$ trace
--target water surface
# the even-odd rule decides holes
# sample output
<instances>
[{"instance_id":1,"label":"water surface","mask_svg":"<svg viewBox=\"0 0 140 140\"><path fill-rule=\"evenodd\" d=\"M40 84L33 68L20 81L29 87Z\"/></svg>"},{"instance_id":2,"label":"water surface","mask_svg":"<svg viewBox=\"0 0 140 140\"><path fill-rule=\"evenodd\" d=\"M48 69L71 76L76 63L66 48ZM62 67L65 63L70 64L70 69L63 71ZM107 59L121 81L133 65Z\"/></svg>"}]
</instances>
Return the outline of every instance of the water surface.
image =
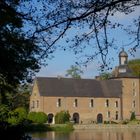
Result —
<instances>
[{"instance_id":1,"label":"water surface","mask_svg":"<svg viewBox=\"0 0 140 140\"><path fill-rule=\"evenodd\" d=\"M76 130L75 131L66 133L62 132L49 132L37 133L33 133L32 136L33 140L140 140L140 130L125 130L121 129L123 130L78 130L80 131Z\"/></svg>"}]
</instances>

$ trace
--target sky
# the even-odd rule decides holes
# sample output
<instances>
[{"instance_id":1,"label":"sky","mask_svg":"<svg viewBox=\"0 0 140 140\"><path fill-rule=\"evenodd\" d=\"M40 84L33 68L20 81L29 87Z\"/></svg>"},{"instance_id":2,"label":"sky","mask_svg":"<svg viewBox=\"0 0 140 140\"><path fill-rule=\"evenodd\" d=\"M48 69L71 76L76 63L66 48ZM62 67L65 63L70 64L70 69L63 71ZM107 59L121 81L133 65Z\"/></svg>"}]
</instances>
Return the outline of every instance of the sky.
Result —
<instances>
[{"instance_id":1,"label":"sky","mask_svg":"<svg viewBox=\"0 0 140 140\"><path fill-rule=\"evenodd\" d=\"M59 49L55 51L53 55L54 56L51 60L47 60L48 65L46 67L42 66L41 70L36 74L36 76L41 77L55 77L60 76L65 77L66 72L69 68L70 70L71 65L75 65L75 62L80 59L71 51L65 50L67 51L64 51L60 49ZM114 61L112 61L112 67L118 66L119 62L119 60L118 55L121 50L122 47L124 47L126 52L128 53L128 57L129 61L131 59L140 58L140 49L138 49L134 55L136 56L134 57L132 57L128 51L129 48L125 45L128 43L128 38L129 40L127 33L120 30L114 30L114 31L109 33L110 38L112 35L115 36L117 45L121 47L116 51L114 50L110 50L108 57L113 57L114 59ZM98 75L99 75L100 71L98 70L99 68L98 60L92 62L87 65L87 67L81 67L84 73L80 76L83 78L86 78L91 79ZM114 20L118 20L122 23L128 25L126 24L131 24L130 21L131 21L133 17L138 16L140 12L140 9L137 9L135 13L131 14L132 15L125 16L119 13L111 19ZM58 42L61 45L65 45L63 40ZM68 34L70 37L71 35L70 33L70 35ZM93 50L88 50L91 51ZM99 57L98 59L100 59Z\"/></svg>"}]
</instances>

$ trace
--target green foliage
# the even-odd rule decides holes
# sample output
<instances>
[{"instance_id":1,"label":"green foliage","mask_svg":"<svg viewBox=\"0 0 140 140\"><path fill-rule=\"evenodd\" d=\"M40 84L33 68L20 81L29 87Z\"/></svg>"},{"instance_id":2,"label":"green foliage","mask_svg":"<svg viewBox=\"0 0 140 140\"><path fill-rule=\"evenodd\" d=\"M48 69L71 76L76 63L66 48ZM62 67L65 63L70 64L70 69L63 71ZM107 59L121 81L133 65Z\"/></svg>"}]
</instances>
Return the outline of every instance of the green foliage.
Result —
<instances>
[{"instance_id":1,"label":"green foliage","mask_svg":"<svg viewBox=\"0 0 140 140\"><path fill-rule=\"evenodd\" d=\"M128 63L129 68L130 68L135 76L140 76L140 59L132 59L134 60L130 60Z\"/></svg>"},{"instance_id":2,"label":"green foliage","mask_svg":"<svg viewBox=\"0 0 140 140\"><path fill-rule=\"evenodd\" d=\"M131 114L130 121L136 120L135 112L132 112Z\"/></svg>"},{"instance_id":3,"label":"green foliage","mask_svg":"<svg viewBox=\"0 0 140 140\"><path fill-rule=\"evenodd\" d=\"M28 119L32 121L34 123L40 123L40 124L48 122L47 121L47 115L45 113L41 112L30 112L28 115Z\"/></svg>"},{"instance_id":4,"label":"green foliage","mask_svg":"<svg viewBox=\"0 0 140 140\"><path fill-rule=\"evenodd\" d=\"M55 116L55 123L58 124L63 124L67 122L69 122L70 119L70 115L68 111L60 111L62 112L58 112Z\"/></svg>"},{"instance_id":5,"label":"green foliage","mask_svg":"<svg viewBox=\"0 0 140 140\"><path fill-rule=\"evenodd\" d=\"M110 78L111 76L111 74L107 72L102 72L104 73L100 73L100 79L102 80L106 80Z\"/></svg>"},{"instance_id":6,"label":"green foliage","mask_svg":"<svg viewBox=\"0 0 140 140\"><path fill-rule=\"evenodd\" d=\"M25 126L25 131L28 132L41 132L46 131L44 132L48 131L51 131L51 129L48 125L44 124L40 123L42 124L38 123L40 124L35 124L31 123L33 124L29 124Z\"/></svg>"},{"instance_id":7,"label":"green foliage","mask_svg":"<svg viewBox=\"0 0 140 140\"><path fill-rule=\"evenodd\" d=\"M24 108L20 107L21 108L17 108L14 110L9 112L8 123L15 125L15 124L19 124L23 122L24 122L25 119L27 119L27 112Z\"/></svg>"},{"instance_id":8,"label":"green foliage","mask_svg":"<svg viewBox=\"0 0 140 140\"><path fill-rule=\"evenodd\" d=\"M83 73L82 69L81 71L79 67L75 66L72 65L70 69L68 71L67 69L67 74L64 76L68 76L66 77L70 76L71 78L75 78L80 79L81 78L81 74L83 74Z\"/></svg>"},{"instance_id":9,"label":"green foliage","mask_svg":"<svg viewBox=\"0 0 140 140\"><path fill-rule=\"evenodd\" d=\"M68 132L74 130L73 125L70 123L66 123L68 124L57 124L50 126L51 131L59 131Z\"/></svg>"},{"instance_id":10,"label":"green foliage","mask_svg":"<svg viewBox=\"0 0 140 140\"><path fill-rule=\"evenodd\" d=\"M6 122L9 116L9 109L7 105L0 105L0 122Z\"/></svg>"},{"instance_id":11,"label":"green foliage","mask_svg":"<svg viewBox=\"0 0 140 140\"><path fill-rule=\"evenodd\" d=\"M13 93L11 92L6 92L6 90L2 96L4 96L2 97L0 96L0 102L1 100L1 97L2 99L3 98L4 102L4 104L8 105L9 109L12 110L16 109L17 108L22 107L26 109L28 112L29 106L29 102L30 92L30 88L27 84L26 86L22 87L24 86L18 86L18 87L17 91ZM2 103L1 101L0 103L1 105Z\"/></svg>"},{"instance_id":12,"label":"green foliage","mask_svg":"<svg viewBox=\"0 0 140 140\"><path fill-rule=\"evenodd\" d=\"M41 50L37 45L35 39L28 37L24 30L22 29L24 28L23 13L18 11L21 1L17 0L15 1L4 0L0 1L0 80L2 79L2 81L0 81L1 102L3 104L7 104L5 99L5 95L7 91L9 92L13 92L20 83L27 82L31 81L33 74L39 70L40 68L40 63L38 60L38 58L41 52Z\"/></svg>"}]
</instances>

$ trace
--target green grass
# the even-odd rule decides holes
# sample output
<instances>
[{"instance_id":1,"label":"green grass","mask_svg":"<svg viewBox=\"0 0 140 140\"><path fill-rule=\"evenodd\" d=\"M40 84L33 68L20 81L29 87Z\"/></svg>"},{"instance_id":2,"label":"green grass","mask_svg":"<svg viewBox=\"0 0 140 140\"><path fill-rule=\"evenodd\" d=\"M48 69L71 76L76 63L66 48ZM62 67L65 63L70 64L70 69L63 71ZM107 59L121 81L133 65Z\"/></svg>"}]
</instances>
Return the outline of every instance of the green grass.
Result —
<instances>
[{"instance_id":1,"label":"green grass","mask_svg":"<svg viewBox=\"0 0 140 140\"><path fill-rule=\"evenodd\" d=\"M51 131L55 131L68 132L74 130L73 125L71 124L56 124L52 125L42 124L31 124L25 127L26 132L38 132Z\"/></svg>"},{"instance_id":2,"label":"green grass","mask_svg":"<svg viewBox=\"0 0 140 140\"><path fill-rule=\"evenodd\" d=\"M74 130L73 125L71 124L54 124L56 125L51 125L50 127L52 131L59 131L68 132Z\"/></svg>"}]
</instances>

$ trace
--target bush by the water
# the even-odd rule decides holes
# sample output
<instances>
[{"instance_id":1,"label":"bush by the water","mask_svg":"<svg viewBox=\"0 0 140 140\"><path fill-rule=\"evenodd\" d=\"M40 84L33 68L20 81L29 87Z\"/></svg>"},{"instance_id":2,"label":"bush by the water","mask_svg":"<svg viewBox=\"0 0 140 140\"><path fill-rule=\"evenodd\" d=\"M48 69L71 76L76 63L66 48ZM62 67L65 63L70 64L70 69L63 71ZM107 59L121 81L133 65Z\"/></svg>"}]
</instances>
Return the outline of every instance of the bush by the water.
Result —
<instances>
[{"instance_id":1,"label":"bush by the water","mask_svg":"<svg viewBox=\"0 0 140 140\"><path fill-rule=\"evenodd\" d=\"M27 112L25 108L21 107L18 107L20 108L16 108L15 110L9 112L8 123L13 124L13 125L21 123L25 120L27 119Z\"/></svg>"},{"instance_id":2,"label":"bush by the water","mask_svg":"<svg viewBox=\"0 0 140 140\"><path fill-rule=\"evenodd\" d=\"M34 123L46 123L47 121L47 115L45 113L41 112L30 112L28 115L28 119L32 121Z\"/></svg>"},{"instance_id":3,"label":"bush by the water","mask_svg":"<svg viewBox=\"0 0 140 140\"><path fill-rule=\"evenodd\" d=\"M58 112L55 116L55 123L58 124L63 124L70 121L70 115L68 111L60 111L62 112Z\"/></svg>"}]
</instances>

